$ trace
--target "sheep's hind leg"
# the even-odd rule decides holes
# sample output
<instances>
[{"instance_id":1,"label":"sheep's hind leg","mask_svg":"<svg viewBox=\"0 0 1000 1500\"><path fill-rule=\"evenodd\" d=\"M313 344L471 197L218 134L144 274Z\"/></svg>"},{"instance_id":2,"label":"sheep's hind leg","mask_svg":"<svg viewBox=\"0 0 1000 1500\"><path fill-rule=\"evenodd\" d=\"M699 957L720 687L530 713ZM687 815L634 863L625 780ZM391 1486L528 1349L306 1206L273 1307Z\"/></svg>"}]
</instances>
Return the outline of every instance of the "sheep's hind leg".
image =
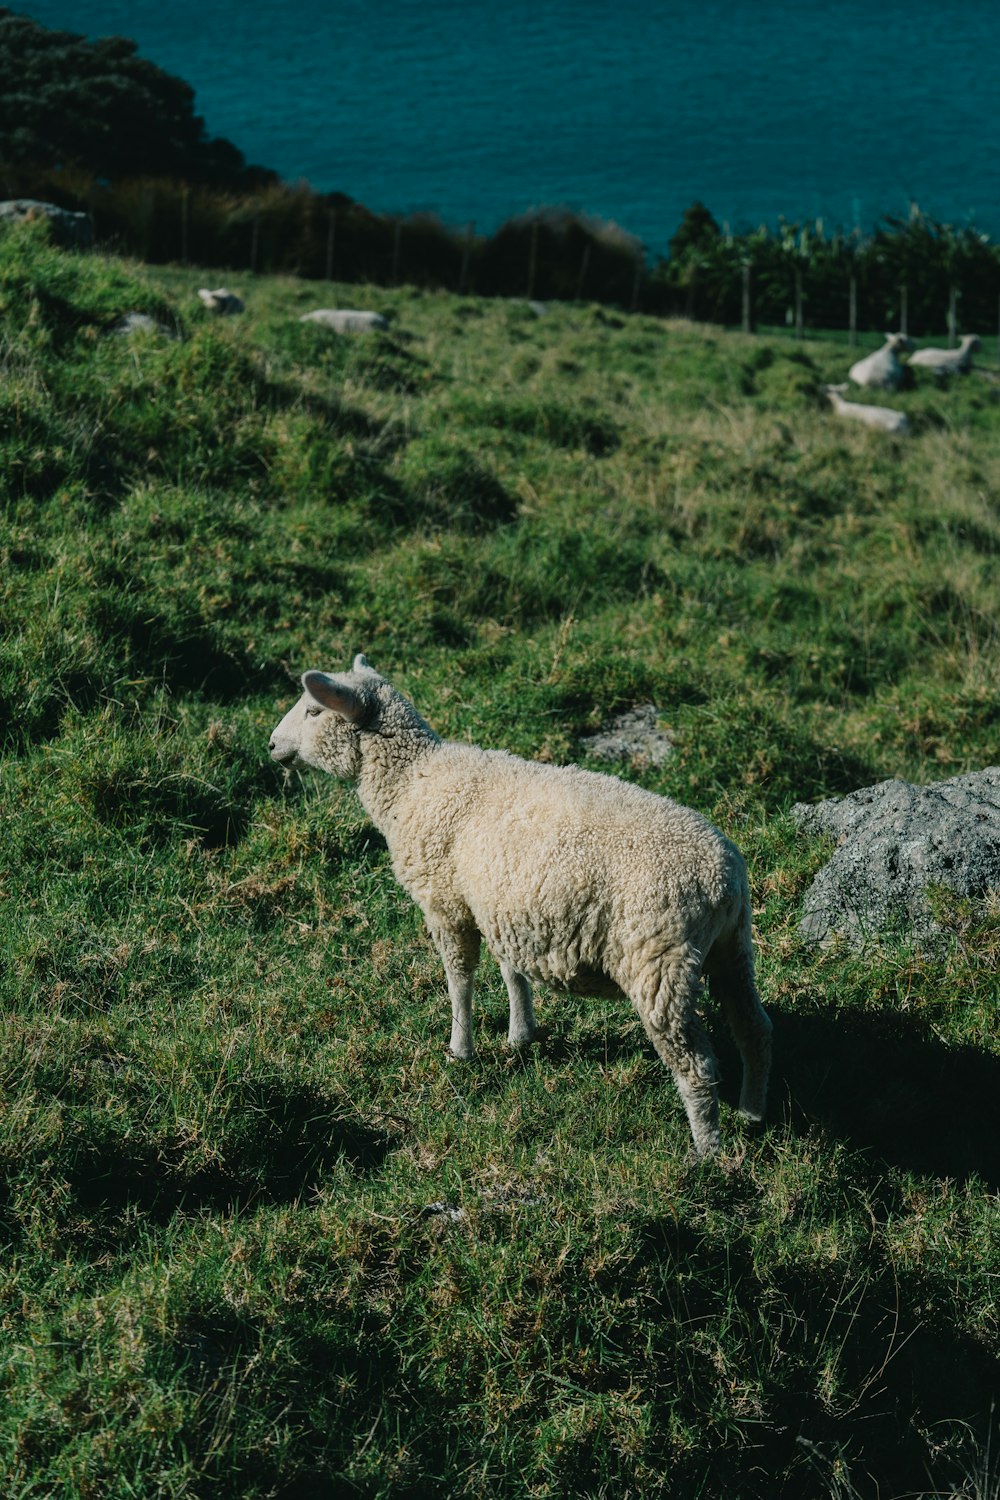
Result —
<instances>
[{"instance_id":1,"label":"sheep's hind leg","mask_svg":"<svg viewBox=\"0 0 1000 1500\"><path fill-rule=\"evenodd\" d=\"M533 1040L536 1028L531 985L527 978L509 964L501 960L500 969L508 994L510 1006L509 1017L508 1044L513 1047L527 1046Z\"/></svg>"},{"instance_id":2,"label":"sheep's hind leg","mask_svg":"<svg viewBox=\"0 0 1000 1500\"><path fill-rule=\"evenodd\" d=\"M700 956L692 949L685 948L665 955L663 961L647 979L629 990L648 1036L661 1059L671 1072L685 1108L696 1152L701 1157L718 1151L720 1140L717 1065L708 1035L697 1013L696 1004L700 983Z\"/></svg>"},{"instance_id":3,"label":"sheep's hind leg","mask_svg":"<svg viewBox=\"0 0 1000 1500\"><path fill-rule=\"evenodd\" d=\"M718 1000L735 1039L742 1058L742 1079L739 1106L740 1113L749 1121L759 1123L764 1119L772 1048L772 1024L760 1001L755 982L753 952L748 938L741 937L731 948L718 953L713 949L706 964L711 992Z\"/></svg>"},{"instance_id":4,"label":"sheep's hind leg","mask_svg":"<svg viewBox=\"0 0 1000 1500\"><path fill-rule=\"evenodd\" d=\"M479 961L480 947L480 936L477 930L458 930L430 926L431 935L444 965L451 1005L452 1021L449 1052L457 1060L471 1060L474 1056L472 1001L475 970Z\"/></svg>"}]
</instances>

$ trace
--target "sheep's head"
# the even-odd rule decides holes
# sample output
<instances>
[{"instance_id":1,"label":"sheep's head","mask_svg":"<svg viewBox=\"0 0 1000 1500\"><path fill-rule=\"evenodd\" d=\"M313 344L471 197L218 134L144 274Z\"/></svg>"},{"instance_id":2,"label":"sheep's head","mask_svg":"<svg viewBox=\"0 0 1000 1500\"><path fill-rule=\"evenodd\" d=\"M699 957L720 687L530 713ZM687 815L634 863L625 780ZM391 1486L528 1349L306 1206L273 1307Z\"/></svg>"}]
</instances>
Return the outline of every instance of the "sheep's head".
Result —
<instances>
[{"instance_id":1,"label":"sheep's head","mask_svg":"<svg viewBox=\"0 0 1000 1500\"><path fill-rule=\"evenodd\" d=\"M356 779L360 769L361 754L360 741L362 729L377 716L378 704L374 690L383 681L360 653L356 658L351 673L333 675L318 671L307 671L301 679L305 691L273 731L269 746L272 759L288 767L319 769L347 779Z\"/></svg>"},{"instance_id":2,"label":"sheep's head","mask_svg":"<svg viewBox=\"0 0 1000 1500\"><path fill-rule=\"evenodd\" d=\"M437 738L409 702L371 667L363 653L356 655L351 672L335 675L311 669L301 677L305 692L273 731L269 746L272 759L288 767L317 769L354 782L360 775L366 748L373 742L392 740L417 746L437 742Z\"/></svg>"},{"instance_id":3,"label":"sheep's head","mask_svg":"<svg viewBox=\"0 0 1000 1500\"><path fill-rule=\"evenodd\" d=\"M885 337L887 342L887 346L893 353L897 354L908 351L913 348L913 343L907 334L902 332L897 332L893 333L886 333Z\"/></svg>"}]
</instances>

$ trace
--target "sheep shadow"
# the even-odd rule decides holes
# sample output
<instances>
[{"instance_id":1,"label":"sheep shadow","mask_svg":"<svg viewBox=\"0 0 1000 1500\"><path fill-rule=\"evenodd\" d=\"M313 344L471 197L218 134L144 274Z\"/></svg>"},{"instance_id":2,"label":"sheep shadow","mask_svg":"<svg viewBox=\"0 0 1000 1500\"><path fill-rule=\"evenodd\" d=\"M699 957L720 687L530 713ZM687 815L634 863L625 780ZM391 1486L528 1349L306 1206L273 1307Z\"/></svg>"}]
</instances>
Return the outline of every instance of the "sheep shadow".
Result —
<instances>
[{"instance_id":1,"label":"sheep shadow","mask_svg":"<svg viewBox=\"0 0 1000 1500\"><path fill-rule=\"evenodd\" d=\"M995 1130L996 1098L1000 1096L1000 1058L978 1047L944 1045L926 1021L889 1009L861 1015L830 1010L806 1014L768 1005L774 1028L774 1058L769 1092L768 1127L775 1129L781 1120L795 1136L819 1128L886 1167L960 1181L976 1177L991 1191L1000 1190L1000 1131ZM540 1024L535 1043L548 1065L557 1066L576 1061L605 1067L642 1056L655 1062L655 1054L624 999L621 1014L609 1024L575 1027L555 1013ZM737 1108L742 1068L735 1043L714 1005L707 1019L720 1070L720 1099L733 1109ZM507 1013L499 1003L477 1017L481 1037L495 1047L504 1043ZM650 1082L670 1083L665 1069L650 1070Z\"/></svg>"},{"instance_id":2,"label":"sheep shadow","mask_svg":"<svg viewBox=\"0 0 1000 1500\"><path fill-rule=\"evenodd\" d=\"M995 1101L1000 1093L1000 1058L972 1045L946 1046L925 1021L887 1009L867 1014L793 1012L770 1006L774 1029L774 1062L770 1092L772 1121L781 1111L792 1130L801 1134L819 1125L840 1140L889 1166L919 1174L963 1180L978 1176L992 1192L1000 1187L1000 1134L995 1127ZM722 1093L734 1102L740 1065L730 1042L717 1035L724 1076L733 1084Z\"/></svg>"}]
</instances>

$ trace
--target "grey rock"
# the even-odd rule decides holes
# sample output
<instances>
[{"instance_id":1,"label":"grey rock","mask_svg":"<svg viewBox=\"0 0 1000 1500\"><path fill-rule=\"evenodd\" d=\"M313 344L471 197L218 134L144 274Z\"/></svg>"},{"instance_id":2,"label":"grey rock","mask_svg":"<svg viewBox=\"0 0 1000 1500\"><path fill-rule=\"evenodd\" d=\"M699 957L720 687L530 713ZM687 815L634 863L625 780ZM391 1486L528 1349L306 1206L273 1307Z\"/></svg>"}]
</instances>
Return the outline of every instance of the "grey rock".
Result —
<instances>
[{"instance_id":1,"label":"grey rock","mask_svg":"<svg viewBox=\"0 0 1000 1500\"><path fill-rule=\"evenodd\" d=\"M85 213L71 211L43 201L31 199L14 199L0 202L0 223L14 223L28 220L47 219L52 226L57 239L63 244L79 248L87 248L94 244L94 226L91 217Z\"/></svg>"},{"instance_id":2,"label":"grey rock","mask_svg":"<svg viewBox=\"0 0 1000 1500\"><path fill-rule=\"evenodd\" d=\"M658 727L659 710L652 704L644 704L627 711L605 725L598 733L582 738L580 744L587 754L605 761L637 761L658 767L672 754L673 745L666 731Z\"/></svg>"},{"instance_id":3,"label":"grey rock","mask_svg":"<svg viewBox=\"0 0 1000 1500\"><path fill-rule=\"evenodd\" d=\"M466 1217L465 1209L460 1206L454 1206L441 1201L435 1201L420 1208L418 1217L425 1218L441 1217L450 1222L459 1222Z\"/></svg>"},{"instance_id":4,"label":"grey rock","mask_svg":"<svg viewBox=\"0 0 1000 1500\"><path fill-rule=\"evenodd\" d=\"M838 798L792 807L792 816L806 833L833 835L838 844L832 859L818 873L805 897L800 932L809 941L826 947L839 937L856 949L882 932L907 931L921 945L941 934L928 901L928 887L944 887L963 897L976 899L1000 887L1000 767L991 767L925 786L892 779Z\"/></svg>"},{"instance_id":5,"label":"grey rock","mask_svg":"<svg viewBox=\"0 0 1000 1500\"><path fill-rule=\"evenodd\" d=\"M123 315L113 326L110 332L122 336L129 336L135 334L151 333L173 339L179 337L174 329L156 320L147 314L133 311Z\"/></svg>"}]
</instances>

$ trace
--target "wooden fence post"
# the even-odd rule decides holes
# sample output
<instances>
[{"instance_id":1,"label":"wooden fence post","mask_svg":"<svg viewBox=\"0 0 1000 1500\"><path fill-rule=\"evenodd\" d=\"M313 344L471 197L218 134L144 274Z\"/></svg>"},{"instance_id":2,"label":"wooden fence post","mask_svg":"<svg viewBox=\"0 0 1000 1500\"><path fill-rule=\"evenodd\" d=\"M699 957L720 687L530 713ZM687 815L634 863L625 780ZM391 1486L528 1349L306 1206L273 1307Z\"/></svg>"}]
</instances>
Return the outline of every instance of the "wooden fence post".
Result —
<instances>
[{"instance_id":1,"label":"wooden fence post","mask_svg":"<svg viewBox=\"0 0 1000 1500\"><path fill-rule=\"evenodd\" d=\"M533 300L534 295L537 267L538 227L538 223L536 219L532 224L530 240L528 286L527 295L528 301Z\"/></svg>"},{"instance_id":2,"label":"wooden fence post","mask_svg":"<svg viewBox=\"0 0 1000 1500\"><path fill-rule=\"evenodd\" d=\"M250 268L252 273L256 274L258 269L259 249L259 214L255 212L252 222L250 261Z\"/></svg>"},{"instance_id":3,"label":"wooden fence post","mask_svg":"<svg viewBox=\"0 0 1000 1500\"><path fill-rule=\"evenodd\" d=\"M852 348L857 342L857 281L856 276L852 274L849 281L849 344Z\"/></svg>"},{"instance_id":4,"label":"wooden fence post","mask_svg":"<svg viewBox=\"0 0 1000 1500\"><path fill-rule=\"evenodd\" d=\"M184 267L188 264L189 252L189 188L186 183L181 189L181 263Z\"/></svg>"},{"instance_id":5,"label":"wooden fence post","mask_svg":"<svg viewBox=\"0 0 1000 1500\"><path fill-rule=\"evenodd\" d=\"M959 289L953 285L950 289L948 315L948 329L949 347L954 347L957 341L957 305L960 294Z\"/></svg>"},{"instance_id":6,"label":"wooden fence post","mask_svg":"<svg viewBox=\"0 0 1000 1500\"><path fill-rule=\"evenodd\" d=\"M470 221L467 225L460 270L458 293L463 296L467 291L470 260L474 229L474 223Z\"/></svg>"},{"instance_id":7,"label":"wooden fence post","mask_svg":"<svg viewBox=\"0 0 1000 1500\"><path fill-rule=\"evenodd\" d=\"M154 214L155 200L153 190L147 186L142 190L141 201L142 248L142 260L149 260L150 256L151 234L151 226ZM91 215L93 218L93 211L91 207Z\"/></svg>"},{"instance_id":8,"label":"wooden fence post","mask_svg":"<svg viewBox=\"0 0 1000 1500\"><path fill-rule=\"evenodd\" d=\"M899 330L903 335L908 335L908 285L904 283L899 287L900 303L900 326Z\"/></svg>"},{"instance_id":9,"label":"wooden fence post","mask_svg":"<svg viewBox=\"0 0 1000 1500\"><path fill-rule=\"evenodd\" d=\"M577 281L576 294L575 300L581 301L583 297L583 290L591 253L591 247L589 241L584 247Z\"/></svg>"},{"instance_id":10,"label":"wooden fence post","mask_svg":"<svg viewBox=\"0 0 1000 1500\"><path fill-rule=\"evenodd\" d=\"M96 184L91 184L86 191L87 210L94 225L95 243L100 244L100 238L96 208L98 198ZM143 259L148 259L148 254L144 252ZM148 238L149 227L147 222L146 233ZM6 196L15 196L12 192Z\"/></svg>"},{"instance_id":11,"label":"wooden fence post","mask_svg":"<svg viewBox=\"0 0 1000 1500\"><path fill-rule=\"evenodd\" d=\"M328 229L326 247L326 278L328 282L333 280L334 255L336 231L336 207L330 206L328 213Z\"/></svg>"},{"instance_id":12,"label":"wooden fence post","mask_svg":"<svg viewBox=\"0 0 1000 1500\"><path fill-rule=\"evenodd\" d=\"M638 311L640 302L642 278L644 268L645 252L641 249L636 250L634 272L630 310L633 314Z\"/></svg>"},{"instance_id":13,"label":"wooden fence post","mask_svg":"<svg viewBox=\"0 0 1000 1500\"><path fill-rule=\"evenodd\" d=\"M801 341L804 336L803 300L802 275L801 268L797 267L795 271L795 318L796 338Z\"/></svg>"},{"instance_id":14,"label":"wooden fence post","mask_svg":"<svg viewBox=\"0 0 1000 1500\"><path fill-rule=\"evenodd\" d=\"M399 274L402 220L397 218L394 225L392 272L392 285L399 285Z\"/></svg>"},{"instance_id":15,"label":"wooden fence post","mask_svg":"<svg viewBox=\"0 0 1000 1500\"><path fill-rule=\"evenodd\" d=\"M751 269L749 261L745 261L742 266L741 326L743 334L749 334L752 330L751 290Z\"/></svg>"},{"instance_id":16,"label":"wooden fence post","mask_svg":"<svg viewBox=\"0 0 1000 1500\"><path fill-rule=\"evenodd\" d=\"M697 261L693 261L690 266L687 280L686 317L692 320L696 320L697 306L698 273L699 267Z\"/></svg>"}]
</instances>

